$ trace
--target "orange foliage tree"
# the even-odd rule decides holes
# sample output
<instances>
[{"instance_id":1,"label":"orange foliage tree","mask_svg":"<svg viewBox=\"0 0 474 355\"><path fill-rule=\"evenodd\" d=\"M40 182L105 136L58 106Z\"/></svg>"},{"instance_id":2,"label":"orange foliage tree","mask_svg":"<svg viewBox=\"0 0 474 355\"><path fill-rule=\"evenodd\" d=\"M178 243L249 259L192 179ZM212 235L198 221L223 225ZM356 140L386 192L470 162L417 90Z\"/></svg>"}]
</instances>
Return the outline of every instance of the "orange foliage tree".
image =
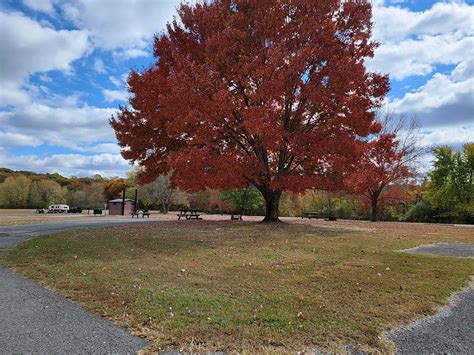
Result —
<instances>
[{"instance_id":1,"label":"orange foliage tree","mask_svg":"<svg viewBox=\"0 0 474 355\"><path fill-rule=\"evenodd\" d=\"M129 77L130 107L123 107L110 119L125 158L144 167L140 175L142 183L173 170L173 182L183 189L194 191L210 188L222 189L241 188L254 185L264 197L266 208L265 221L278 221L278 207L282 192L288 190L297 192L323 185L334 172L342 169L355 159L361 137L377 132L379 127L374 118L374 109L380 105L388 89L388 77L366 71L364 59L372 56L376 45L371 39L371 5L369 1L309 0L218 0L192 5L181 5L178 11L180 20L167 25L167 33L156 36L154 44L155 64L141 72L132 71Z\"/></svg>"},{"instance_id":2,"label":"orange foliage tree","mask_svg":"<svg viewBox=\"0 0 474 355\"><path fill-rule=\"evenodd\" d=\"M121 178L117 178L119 179L113 179L105 183L104 187L103 194L104 197L107 201L112 199L121 197L124 189L125 189L130 186L129 185L128 183L125 179Z\"/></svg>"}]
</instances>

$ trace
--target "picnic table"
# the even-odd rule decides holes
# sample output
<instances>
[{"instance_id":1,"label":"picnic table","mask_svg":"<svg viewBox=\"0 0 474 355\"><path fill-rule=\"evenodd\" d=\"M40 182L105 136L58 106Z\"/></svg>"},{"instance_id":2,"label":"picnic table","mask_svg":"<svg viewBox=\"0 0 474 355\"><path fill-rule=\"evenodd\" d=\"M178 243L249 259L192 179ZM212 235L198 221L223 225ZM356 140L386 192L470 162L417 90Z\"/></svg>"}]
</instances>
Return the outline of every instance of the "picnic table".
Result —
<instances>
[{"instance_id":1,"label":"picnic table","mask_svg":"<svg viewBox=\"0 0 474 355\"><path fill-rule=\"evenodd\" d=\"M194 209L186 209L184 210L180 210L179 214L177 214L179 221L182 217L185 218L187 220L194 219L198 220L202 220L199 213L198 214L198 210Z\"/></svg>"},{"instance_id":2,"label":"picnic table","mask_svg":"<svg viewBox=\"0 0 474 355\"><path fill-rule=\"evenodd\" d=\"M313 218L321 218L321 213L312 211L307 211L303 212L301 219L306 218L310 219Z\"/></svg>"},{"instance_id":3,"label":"picnic table","mask_svg":"<svg viewBox=\"0 0 474 355\"><path fill-rule=\"evenodd\" d=\"M241 222L242 218L242 214L238 213L233 213L235 214L231 214L231 220L240 220Z\"/></svg>"},{"instance_id":4,"label":"picnic table","mask_svg":"<svg viewBox=\"0 0 474 355\"><path fill-rule=\"evenodd\" d=\"M146 215L148 219L150 216L150 212L146 209L142 210L135 210L132 212L131 213L132 218L133 218L136 216L138 219L141 212L142 215L142 217L143 219Z\"/></svg>"}]
</instances>

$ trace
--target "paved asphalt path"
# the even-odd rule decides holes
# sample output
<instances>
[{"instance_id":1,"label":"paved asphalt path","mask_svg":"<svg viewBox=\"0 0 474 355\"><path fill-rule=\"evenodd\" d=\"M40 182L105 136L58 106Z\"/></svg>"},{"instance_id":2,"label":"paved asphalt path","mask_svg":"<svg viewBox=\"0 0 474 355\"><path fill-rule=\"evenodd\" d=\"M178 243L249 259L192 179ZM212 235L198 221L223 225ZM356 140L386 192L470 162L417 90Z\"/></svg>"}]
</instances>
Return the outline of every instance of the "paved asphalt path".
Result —
<instances>
[{"instance_id":1,"label":"paved asphalt path","mask_svg":"<svg viewBox=\"0 0 474 355\"><path fill-rule=\"evenodd\" d=\"M389 333L388 338L394 342L398 353L405 354L470 354L474 353L474 288L472 286L456 294L452 299L452 303L448 306L433 316L422 318L412 323L406 327L400 328Z\"/></svg>"},{"instance_id":2,"label":"paved asphalt path","mask_svg":"<svg viewBox=\"0 0 474 355\"><path fill-rule=\"evenodd\" d=\"M449 256L463 258L474 258L474 244L466 243L436 243L438 244L425 245L405 250L403 252L426 254L440 256Z\"/></svg>"},{"instance_id":3,"label":"paved asphalt path","mask_svg":"<svg viewBox=\"0 0 474 355\"><path fill-rule=\"evenodd\" d=\"M405 327L399 328L390 332L387 337L394 342L398 353L405 354L474 354L474 279L468 287L453 296L449 305L436 314L432 316L419 319ZM426 254L434 256L445 256L465 258L474 256L474 244L458 243L438 243L405 250L404 252Z\"/></svg>"},{"instance_id":4,"label":"paved asphalt path","mask_svg":"<svg viewBox=\"0 0 474 355\"><path fill-rule=\"evenodd\" d=\"M112 353L116 354L129 353L135 353L149 344L146 340L132 335L126 330L103 318L94 315L86 311L77 304L22 277L5 267L0 265L0 354L23 353L69 354L84 353ZM65 221L50 223L5 227L0 227L0 254L10 247L39 235L56 232L68 229L93 226L105 226L120 223L147 223L142 220L135 220L99 221Z\"/></svg>"}]
</instances>

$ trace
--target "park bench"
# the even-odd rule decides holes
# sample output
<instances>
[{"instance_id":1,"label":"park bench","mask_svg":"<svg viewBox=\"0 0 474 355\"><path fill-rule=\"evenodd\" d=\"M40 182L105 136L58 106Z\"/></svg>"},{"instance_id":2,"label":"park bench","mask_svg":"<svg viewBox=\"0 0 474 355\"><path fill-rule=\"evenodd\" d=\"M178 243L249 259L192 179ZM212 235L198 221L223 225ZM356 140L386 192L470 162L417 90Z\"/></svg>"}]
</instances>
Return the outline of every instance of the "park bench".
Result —
<instances>
[{"instance_id":1,"label":"park bench","mask_svg":"<svg viewBox=\"0 0 474 355\"><path fill-rule=\"evenodd\" d=\"M313 218L321 218L321 214L318 212L308 211L304 211L301 218L306 218L310 219Z\"/></svg>"},{"instance_id":2,"label":"park bench","mask_svg":"<svg viewBox=\"0 0 474 355\"><path fill-rule=\"evenodd\" d=\"M235 214L231 214L231 220L242 220L242 214L237 214L237 213Z\"/></svg>"},{"instance_id":3,"label":"park bench","mask_svg":"<svg viewBox=\"0 0 474 355\"><path fill-rule=\"evenodd\" d=\"M179 221L182 217L185 218L187 220L194 219L198 220L202 220L202 219L198 213L198 211L196 210L180 210L179 214L177 214Z\"/></svg>"}]
</instances>

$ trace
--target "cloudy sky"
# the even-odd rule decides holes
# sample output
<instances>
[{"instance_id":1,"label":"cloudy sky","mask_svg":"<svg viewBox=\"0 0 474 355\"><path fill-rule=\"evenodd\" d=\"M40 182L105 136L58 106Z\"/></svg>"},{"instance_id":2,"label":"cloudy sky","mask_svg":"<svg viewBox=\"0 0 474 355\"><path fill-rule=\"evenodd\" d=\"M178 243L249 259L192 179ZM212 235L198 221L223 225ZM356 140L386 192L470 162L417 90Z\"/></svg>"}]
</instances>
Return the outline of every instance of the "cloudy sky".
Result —
<instances>
[{"instance_id":1,"label":"cloudy sky","mask_svg":"<svg viewBox=\"0 0 474 355\"><path fill-rule=\"evenodd\" d=\"M152 34L163 31L166 23L172 19L179 1L151 0L0 0L0 167L82 176L99 173L105 176L122 176L132 168L121 158L112 130L108 125L108 119L118 106L126 104L127 96L125 78L131 68L144 68L152 63ZM387 100L389 107L397 112L416 116L423 127L420 145L448 144L458 147L463 143L474 139L474 1L388 0L374 0L374 36L381 44L374 59L368 62L369 69L390 74L392 88Z\"/></svg>"}]
</instances>

